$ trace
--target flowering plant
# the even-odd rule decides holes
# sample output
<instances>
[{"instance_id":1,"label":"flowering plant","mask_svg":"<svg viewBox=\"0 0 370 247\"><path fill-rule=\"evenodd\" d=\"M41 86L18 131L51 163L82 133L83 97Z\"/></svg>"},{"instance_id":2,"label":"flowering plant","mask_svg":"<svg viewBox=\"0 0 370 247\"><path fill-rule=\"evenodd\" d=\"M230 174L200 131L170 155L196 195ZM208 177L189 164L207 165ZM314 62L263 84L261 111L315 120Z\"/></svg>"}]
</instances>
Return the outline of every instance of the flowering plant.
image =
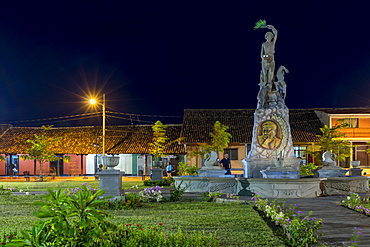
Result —
<instances>
[{"instance_id":1,"label":"flowering plant","mask_svg":"<svg viewBox=\"0 0 370 247\"><path fill-rule=\"evenodd\" d=\"M364 214L368 216L370 215L370 209L367 208L362 205L363 203L367 203L369 202L369 198L365 198L361 199L359 195L359 194L351 192L350 193L350 194L346 196L346 198L345 199L341 201L341 205L358 212Z\"/></svg>"},{"instance_id":2,"label":"flowering plant","mask_svg":"<svg viewBox=\"0 0 370 247\"><path fill-rule=\"evenodd\" d=\"M91 185L86 184L88 183L83 183L82 186L83 188L77 187L76 187L73 189L66 189L72 194L77 194L80 189L84 194L84 191L85 193L84 188L86 189L87 189L93 194L95 194L98 190L99 189L95 189L91 187Z\"/></svg>"},{"instance_id":3,"label":"flowering plant","mask_svg":"<svg viewBox=\"0 0 370 247\"><path fill-rule=\"evenodd\" d=\"M286 235L288 244L292 246L307 246L310 244L317 243L317 230L323 225L322 220L317 218L311 217L312 211L309 212L308 216L305 216L302 220L301 216L302 212L298 211L297 213L293 213L297 205L290 205L286 208L284 200L280 201L275 200L271 203L269 203L268 199L261 199L257 192L251 199L253 205L259 210L265 213L267 217L271 218L275 223L283 228Z\"/></svg>"},{"instance_id":4,"label":"flowering plant","mask_svg":"<svg viewBox=\"0 0 370 247\"><path fill-rule=\"evenodd\" d=\"M353 234L350 240L350 242L343 242L343 246L349 246L354 247L359 246L358 243L359 238L360 240L360 236L366 236L362 233L362 229L355 227L353 231Z\"/></svg>"},{"instance_id":5,"label":"flowering plant","mask_svg":"<svg viewBox=\"0 0 370 247\"><path fill-rule=\"evenodd\" d=\"M17 192L18 190L17 188L9 186L9 185L4 187L4 186L1 185L0 188L0 195L8 195L12 193L13 192Z\"/></svg>"},{"instance_id":6,"label":"flowering plant","mask_svg":"<svg viewBox=\"0 0 370 247\"><path fill-rule=\"evenodd\" d=\"M235 194L226 194L226 198L229 199L239 199L239 197Z\"/></svg>"},{"instance_id":7,"label":"flowering plant","mask_svg":"<svg viewBox=\"0 0 370 247\"><path fill-rule=\"evenodd\" d=\"M157 202L164 201L164 198L162 194L161 187L157 185L157 186L150 188L145 188L143 191L139 192L139 194L143 199L145 201L155 201Z\"/></svg>"}]
</instances>

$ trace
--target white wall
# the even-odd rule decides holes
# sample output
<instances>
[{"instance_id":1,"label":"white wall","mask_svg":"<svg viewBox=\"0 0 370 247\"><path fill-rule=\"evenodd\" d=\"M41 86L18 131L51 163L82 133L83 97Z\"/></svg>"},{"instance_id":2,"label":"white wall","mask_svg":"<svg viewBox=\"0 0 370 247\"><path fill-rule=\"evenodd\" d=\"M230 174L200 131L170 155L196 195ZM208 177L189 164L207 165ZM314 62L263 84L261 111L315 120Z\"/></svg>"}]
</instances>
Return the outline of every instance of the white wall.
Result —
<instances>
[{"instance_id":1,"label":"white wall","mask_svg":"<svg viewBox=\"0 0 370 247\"><path fill-rule=\"evenodd\" d=\"M120 162L118 166L115 168L118 170L123 171L127 174L132 174L132 154L120 154Z\"/></svg>"},{"instance_id":2,"label":"white wall","mask_svg":"<svg viewBox=\"0 0 370 247\"><path fill-rule=\"evenodd\" d=\"M120 159L120 163L114 168L117 170L123 171L127 174L132 174L132 154L121 154L119 155ZM90 175L94 174L95 154L88 154L86 157L86 174L90 174ZM98 157L98 165L100 164L101 160L101 154L99 154Z\"/></svg>"}]
</instances>

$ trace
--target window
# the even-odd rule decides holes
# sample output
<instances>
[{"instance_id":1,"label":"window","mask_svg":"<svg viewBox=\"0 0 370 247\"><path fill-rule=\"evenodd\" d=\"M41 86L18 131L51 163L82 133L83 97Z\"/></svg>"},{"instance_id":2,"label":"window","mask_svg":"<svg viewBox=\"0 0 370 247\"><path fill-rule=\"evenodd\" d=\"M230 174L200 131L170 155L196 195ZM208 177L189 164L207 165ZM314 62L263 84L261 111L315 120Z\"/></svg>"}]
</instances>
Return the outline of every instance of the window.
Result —
<instances>
[{"instance_id":1,"label":"window","mask_svg":"<svg viewBox=\"0 0 370 247\"><path fill-rule=\"evenodd\" d=\"M293 147L294 151L294 156L298 158L302 159L302 162L305 166L306 162L307 146L295 146Z\"/></svg>"},{"instance_id":2,"label":"window","mask_svg":"<svg viewBox=\"0 0 370 247\"><path fill-rule=\"evenodd\" d=\"M230 160L238 160L238 149L236 148L227 148L229 149L224 149L224 153L226 154L226 152L229 156Z\"/></svg>"},{"instance_id":3,"label":"window","mask_svg":"<svg viewBox=\"0 0 370 247\"><path fill-rule=\"evenodd\" d=\"M359 121L358 120L360 119L356 118L344 118L343 120L343 124L344 123L349 125L345 128L359 128L358 123Z\"/></svg>"}]
</instances>

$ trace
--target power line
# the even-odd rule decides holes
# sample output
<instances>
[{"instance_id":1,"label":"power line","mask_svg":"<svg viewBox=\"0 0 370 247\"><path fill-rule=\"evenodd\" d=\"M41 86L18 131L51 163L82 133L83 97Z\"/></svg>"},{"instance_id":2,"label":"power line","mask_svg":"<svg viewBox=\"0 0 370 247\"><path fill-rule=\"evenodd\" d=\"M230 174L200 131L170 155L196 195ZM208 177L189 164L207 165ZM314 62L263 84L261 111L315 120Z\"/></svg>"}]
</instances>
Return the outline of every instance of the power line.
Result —
<instances>
[{"instance_id":1,"label":"power line","mask_svg":"<svg viewBox=\"0 0 370 247\"><path fill-rule=\"evenodd\" d=\"M22 123L37 122L43 122L45 123L53 121L54 122L58 122L67 121L65 120L73 121L90 118L95 117L97 117L97 115L101 115L101 112L95 112L91 113L77 114L65 116L35 119L21 120L2 122L2 124ZM114 114L119 115L125 115L129 117L129 118L120 117L112 115L107 115L107 117L109 117L130 121L132 125L134 123L132 122L137 122L154 123L154 121L148 121L140 119L139 116L141 117L156 118L182 118L182 116L166 116L160 115L138 114L126 113L116 112L106 111L106 113Z\"/></svg>"},{"instance_id":2,"label":"power line","mask_svg":"<svg viewBox=\"0 0 370 247\"><path fill-rule=\"evenodd\" d=\"M177 118L182 118L182 116L171 116L155 115L139 114L124 113L116 112L106 111L107 113L118 114L124 115L139 116L153 117L157 117L164 118L162 117Z\"/></svg>"},{"instance_id":3,"label":"power line","mask_svg":"<svg viewBox=\"0 0 370 247\"><path fill-rule=\"evenodd\" d=\"M101 114L98 112L94 112L96 113L90 113L80 114L65 116L49 118L40 119L28 120L24 120L12 121L4 122L3 124L17 123L28 122L39 122L51 120L66 119L77 117L82 117L86 118L93 117L93 115Z\"/></svg>"}]
</instances>

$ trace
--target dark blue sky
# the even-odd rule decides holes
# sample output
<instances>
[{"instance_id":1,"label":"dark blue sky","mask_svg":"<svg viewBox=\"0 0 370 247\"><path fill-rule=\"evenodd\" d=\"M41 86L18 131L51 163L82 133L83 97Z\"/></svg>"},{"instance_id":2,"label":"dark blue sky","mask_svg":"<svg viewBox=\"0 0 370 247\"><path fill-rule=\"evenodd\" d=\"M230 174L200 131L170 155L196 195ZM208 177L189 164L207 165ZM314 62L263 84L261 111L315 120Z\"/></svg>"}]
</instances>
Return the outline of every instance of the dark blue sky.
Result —
<instances>
[{"instance_id":1,"label":"dark blue sky","mask_svg":"<svg viewBox=\"0 0 370 247\"><path fill-rule=\"evenodd\" d=\"M42 119L91 112L83 98L90 94L107 94L107 110L133 114L183 116L183 109L212 109L255 108L258 89L260 66L260 49L266 30L253 30L254 23L263 18L278 29L279 35L276 46L276 68L283 64L291 72L284 77L288 86L286 103L289 108L346 107L370 106L369 94L370 90L370 34L368 24L368 5L341 4L337 1L334 5L321 2L281 1L263 1L264 5L256 1L113 1L63 1L58 4L53 1L10 1L2 4L0 11L0 83L1 87L0 108L0 123L12 122L15 126L28 125L39 126L46 123L61 126L84 124L99 124L97 117L76 121L62 122L58 120L47 122L13 122L32 119ZM181 122L181 118L169 118L133 116L135 120L154 121L158 119L168 124ZM109 118L110 124L129 124L131 121Z\"/></svg>"}]
</instances>

